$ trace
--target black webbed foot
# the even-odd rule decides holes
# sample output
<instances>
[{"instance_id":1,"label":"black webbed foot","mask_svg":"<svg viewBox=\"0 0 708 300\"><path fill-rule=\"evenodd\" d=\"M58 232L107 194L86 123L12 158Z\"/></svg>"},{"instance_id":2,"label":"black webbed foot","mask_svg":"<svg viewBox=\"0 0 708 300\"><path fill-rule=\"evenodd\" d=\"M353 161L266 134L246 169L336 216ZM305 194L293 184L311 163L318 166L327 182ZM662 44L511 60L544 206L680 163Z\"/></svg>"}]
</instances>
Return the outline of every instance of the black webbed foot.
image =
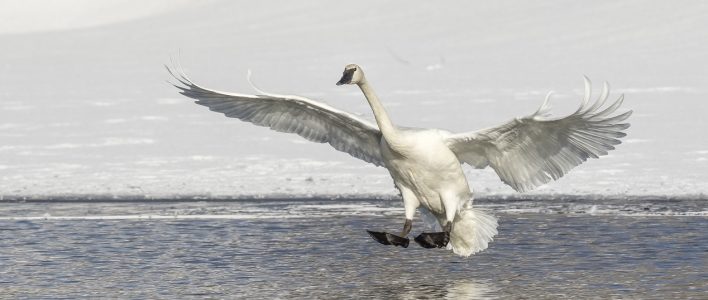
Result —
<instances>
[{"instance_id":1,"label":"black webbed foot","mask_svg":"<svg viewBox=\"0 0 708 300\"><path fill-rule=\"evenodd\" d=\"M409 239L388 233L384 232L377 232L366 230L372 238L378 242L385 245L390 245L399 246L405 248L407 248L409 244Z\"/></svg>"},{"instance_id":2,"label":"black webbed foot","mask_svg":"<svg viewBox=\"0 0 708 300\"><path fill-rule=\"evenodd\" d=\"M434 232L432 233L422 233L414 239L416 243L425 248L441 248L446 247L449 241L449 232Z\"/></svg>"}]
</instances>

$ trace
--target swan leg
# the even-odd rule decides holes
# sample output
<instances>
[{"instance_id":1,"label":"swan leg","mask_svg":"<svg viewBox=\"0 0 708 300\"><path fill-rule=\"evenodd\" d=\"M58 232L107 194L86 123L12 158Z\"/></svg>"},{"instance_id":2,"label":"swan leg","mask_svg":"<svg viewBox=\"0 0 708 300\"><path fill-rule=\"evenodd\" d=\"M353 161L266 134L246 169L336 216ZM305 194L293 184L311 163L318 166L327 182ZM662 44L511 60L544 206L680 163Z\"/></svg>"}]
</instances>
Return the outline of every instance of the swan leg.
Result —
<instances>
[{"instance_id":1,"label":"swan leg","mask_svg":"<svg viewBox=\"0 0 708 300\"><path fill-rule=\"evenodd\" d=\"M400 236L399 236L385 232L376 232L368 230L367 231L372 238L381 244L399 246L407 248L409 244L409 239L405 237L410 233L412 226L412 220L419 203L417 199L410 189L398 187L403 198L406 219Z\"/></svg>"},{"instance_id":2,"label":"swan leg","mask_svg":"<svg viewBox=\"0 0 708 300\"><path fill-rule=\"evenodd\" d=\"M412 228L412 220L407 218L405 221L403 229L401 235L402 237L406 237L410 232Z\"/></svg>"},{"instance_id":3,"label":"swan leg","mask_svg":"<svg viewBox=\"0 0 708 300\"><path fill-rule=\"evenodd\" d=\"M452 222L451 221L447 221L445 225L443 227L443 231L448 233L451 232L452 224Z\"/></svg>"}]
</instances>

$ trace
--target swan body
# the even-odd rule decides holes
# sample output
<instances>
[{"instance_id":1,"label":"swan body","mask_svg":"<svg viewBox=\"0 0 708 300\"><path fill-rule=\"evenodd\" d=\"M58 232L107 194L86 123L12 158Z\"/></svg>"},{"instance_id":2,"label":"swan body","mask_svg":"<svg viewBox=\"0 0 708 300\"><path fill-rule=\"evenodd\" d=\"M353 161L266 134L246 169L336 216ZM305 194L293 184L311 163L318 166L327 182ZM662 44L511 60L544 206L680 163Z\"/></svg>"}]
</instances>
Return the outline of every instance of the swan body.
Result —
<instances>
[{"instance_id":1,"label":"swan body","mask_svg":"<svg viewBox=\"0 0 708 300\"><path fill-rule=\"evenodd\" d=\"M528 116L514 119L499 126L467 133L452 133L444 130L406 128L395 126L364 75L361 67L351 64L346 66L338 85L350 84L359 86L368 102L376 120L375 124L311 99L298 96L271 94L255 88L259 95L230 93L204 88L192 82L183 72L166 68L180 84L174 84L186 96L216 112L279 131L295 133L313 142L328 143L336 149L373 164L387 168L403 199L405 212L405 224L400 236L382 232L369 232L375 240L387 245L408 246L408 236L416 209L422 206L436 217L444 231L433 233L422 233L414 240L425 248L448 247L460 256L468 256L485 249L497 233L497 219L483 211L472 207L472 192L462 169L462 164L466 163L476 168L492 167L503 182L520 192L527 191L561 177L574 167L591 158L605 155L617 145L629 124L621 122L627 119L631 113L613 114L622 105L623 95L614 103L604 106L610 91L606 82L598 100L590 104L591 90L590 81L585 77L585 96L579 109L571 115L561 118L548 118L550 92L538 111Z\"/></svg>"},{"instance_id":2,"label":"swan body","mask_svg":"<svg viewBox=\"0 0 708 300\"><path fill-rule=\"evenodd\" d=\"M385 166L389 171L397 188L404 194L407 202L411 202L410 208L422 205L437 216L444 216L446 211L457 211L460 203L443 203L443 195L456 199L470 199L471 194L470 189L460 163L456 156L447 146L444 141L446 133L440 130L400 129L401 141L397 150L392 149L382 138L382 155ZM451 206L455 209L445 209Z\"/></svg>"}]
</instances>

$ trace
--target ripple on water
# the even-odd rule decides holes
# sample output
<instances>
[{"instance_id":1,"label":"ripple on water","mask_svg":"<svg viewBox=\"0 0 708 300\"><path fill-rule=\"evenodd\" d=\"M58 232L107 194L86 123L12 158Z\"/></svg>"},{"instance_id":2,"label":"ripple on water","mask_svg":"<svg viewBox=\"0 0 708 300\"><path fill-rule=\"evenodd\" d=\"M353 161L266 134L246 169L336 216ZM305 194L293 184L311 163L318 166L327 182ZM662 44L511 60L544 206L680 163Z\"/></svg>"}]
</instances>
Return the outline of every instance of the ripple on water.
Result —
<instances>
[{"instance_id":1,"label":"ripple on water","mask_svg":"<svg viewBox=\"0 0 708 300\"><path fill-rule=\"evenodd\" d=\"M57 220L0 220L0 285L7 297L124 297L141 298L198 296L217 297L305 297L338 298L355 296L385 298L438 298L459 299L482 298L615 298L619 297L700 298L708 292L708 267L706 257L708 250L708 218L703 217L520 213L496 212L500 219L499 235L486 251L468 258L460 258L445 250L422 249L413 244L408 249L388 247L374 243L365 233L365 229L399 231L402 211L398 203L363 201L364 213L355 210L359 203L333 202L331 206L318 202L303 203L275 202L262 205L255 203L181 204L150 204L151 210L140 204L127 204L123 207L93 207L91 211L170 211L199 205L204 212L228 213L244 209L267 217L256 218ZM79 212L83 204L69 204L69 209L58 205L48 209L55 215ZM290 211L298 215L313 213L311 217L283 218ZM421 223L414 223L414 235L421 230ZM281 214L268 214L275 209Z\"/></svg>"}]
</instances>

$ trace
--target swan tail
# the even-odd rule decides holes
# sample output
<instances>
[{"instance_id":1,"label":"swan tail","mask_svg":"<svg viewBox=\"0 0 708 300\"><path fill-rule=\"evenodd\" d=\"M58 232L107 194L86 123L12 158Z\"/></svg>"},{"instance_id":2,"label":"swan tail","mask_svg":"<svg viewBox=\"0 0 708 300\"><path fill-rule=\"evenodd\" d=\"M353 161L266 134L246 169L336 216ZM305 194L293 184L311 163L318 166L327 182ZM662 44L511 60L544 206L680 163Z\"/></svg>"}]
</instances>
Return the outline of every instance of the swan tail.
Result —
<instances>
[{"instance_id":1,"label":"swan tail","mask_svg":"<svg viewBox=\"0 0 708 300\"><path fill-rule=\"evenodd\" d=\"M490 215L479 209L468 207L470 208L464 208L459 212L455 218L450 235L450 244L454 253L461 256L466 257L486 249L497 233L498 222L496 217Z\"/></svg>"}]
</instances>

